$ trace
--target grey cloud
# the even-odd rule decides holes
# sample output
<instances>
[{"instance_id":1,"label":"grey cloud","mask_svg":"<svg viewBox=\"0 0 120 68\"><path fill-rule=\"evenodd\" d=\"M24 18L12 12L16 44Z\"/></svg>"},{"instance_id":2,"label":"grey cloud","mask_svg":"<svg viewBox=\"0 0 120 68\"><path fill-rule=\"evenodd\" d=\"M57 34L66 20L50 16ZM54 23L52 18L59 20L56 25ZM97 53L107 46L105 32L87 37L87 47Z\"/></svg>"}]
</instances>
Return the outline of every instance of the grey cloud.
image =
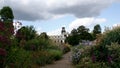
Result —
<instances>
[{"instance_id":1,"label":"grey cloud","mask_svg":"<svg viewBox=\"0 0 120 68\"><path fill-rule=\"evenodd\" d=\"M1 3L3 4L0 4L0 8L3 8L1 7L6 5L10 6L12 8L14 13L15 19L20 20L28 20L32 21L37 20L43 20L51 18L58 15L64 15L66 14L75 15L73 16L81 18L86 17L93 17L98 16L101 12L103 10L109 6L111 4L116 1L119 1L117 0L112 0L106 1L108 0L104 1L106 0L48 0L50 1L42 0L33 0L35 1L31 0L4 0L4 2L2 1Z\"/></svg>"}]
</instances>

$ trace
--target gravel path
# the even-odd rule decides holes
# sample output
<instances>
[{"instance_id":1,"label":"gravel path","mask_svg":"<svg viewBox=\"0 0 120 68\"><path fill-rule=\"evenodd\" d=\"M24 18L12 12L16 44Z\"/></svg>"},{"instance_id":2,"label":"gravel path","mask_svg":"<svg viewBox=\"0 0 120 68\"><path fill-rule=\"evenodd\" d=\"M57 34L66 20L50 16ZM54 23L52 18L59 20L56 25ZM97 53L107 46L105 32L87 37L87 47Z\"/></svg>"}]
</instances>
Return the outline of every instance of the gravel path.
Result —
<instances>
[{"instance_id":1,"label":"gravel path","mask_svg":"<svg viewBox=\"0 0 120 68\"><path fill-rule=\"evenodd\" d=\"M71 62L70 63L70 58L71 52L66 53L68 54L63 55L63 58L61 60L57 61L56 60L53 64L47 65L41 68L74 68Z\"/></svg>"}]
</instances>

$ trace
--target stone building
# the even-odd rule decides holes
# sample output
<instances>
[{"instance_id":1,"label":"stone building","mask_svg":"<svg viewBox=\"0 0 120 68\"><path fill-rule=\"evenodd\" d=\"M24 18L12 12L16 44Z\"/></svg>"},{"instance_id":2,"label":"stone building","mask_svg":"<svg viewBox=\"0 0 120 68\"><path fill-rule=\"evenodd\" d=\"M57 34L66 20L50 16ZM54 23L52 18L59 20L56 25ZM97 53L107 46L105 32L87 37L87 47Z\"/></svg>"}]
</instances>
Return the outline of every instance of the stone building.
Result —
<instances>
[{"instance_id":1,"label":"stone building","mask_svg":"<svg viewBox=\"0 0 120 68\"><path fill-rule=\"evenodd\" d=\"M62 35L56 35L50 36L50 39L54 41L52 42L56 42L55 43L60 45L61 44L65 43L66 36L67 38L69 34L70 33L66 32L65 27L62 27L61 34Z\"/></svg>"}]
</instances>

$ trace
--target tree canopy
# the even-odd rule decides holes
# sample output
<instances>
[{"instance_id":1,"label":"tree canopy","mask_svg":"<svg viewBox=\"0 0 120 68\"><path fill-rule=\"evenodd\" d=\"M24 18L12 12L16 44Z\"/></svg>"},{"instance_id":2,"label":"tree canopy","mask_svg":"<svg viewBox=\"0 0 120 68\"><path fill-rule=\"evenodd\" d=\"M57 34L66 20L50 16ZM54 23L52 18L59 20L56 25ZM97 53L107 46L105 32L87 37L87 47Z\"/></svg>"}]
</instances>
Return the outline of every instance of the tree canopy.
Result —
<instances>
[{"instance_id":1,"label":"tree canopy","mask_svg":"<svg viewBox=\"0 0 120 68\"><path fill-rule=\"evenodd\" d=\"M13 21L14 17L12 9L8 6L3 7L0 11L0 15L2 20L4 21L8 21L8 19L11 23Z\"/></svg>"},{"instance_id":2,"label":"tree canopy","mask_svg":"<svg viewBox=\"0 0 120 68\"><path fill-rule=\"evenodd\" d=\"M23 39L27 41L35 38L36 34L36 32L33 26L25 26L21 27L18 31L17 30L16 37L19 41Z\"/></svg>"},{"instance_id":3,"label":"tree canopy","mask_svg":"<svg viewBox=\"0 0 120 68\"><path fill-rule=\"evenodd\" d=\"M72 45L77 45L83 40L92 40L93 38L91 34L90 32L89 34L89 28L86 28L86 27L82 25L77 28L78 29L73 29L71 32L70 37L69 35L66 39L66 43L67 42Z\"/></svg>"},{"instance_id":4,"label":"tree canopy","mask_svg":"<svg viewBox=\"0 0 120 68\"><path fill-rule=\"evenodd\" d=\"M94 26L93 33L94 39L96 39L96 35L101 33L101 28L99 24L98 24Z\"/></svg>"}]
</instances>

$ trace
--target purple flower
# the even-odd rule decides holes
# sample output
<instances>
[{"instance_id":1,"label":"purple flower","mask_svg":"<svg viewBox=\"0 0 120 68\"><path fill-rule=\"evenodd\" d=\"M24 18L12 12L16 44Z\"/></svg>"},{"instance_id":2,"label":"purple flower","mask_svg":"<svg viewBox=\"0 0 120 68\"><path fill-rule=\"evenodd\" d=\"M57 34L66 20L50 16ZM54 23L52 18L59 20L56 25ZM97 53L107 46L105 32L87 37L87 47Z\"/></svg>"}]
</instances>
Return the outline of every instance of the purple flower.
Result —
<instances>
[{"instance_id":1,"label":"purple flower","mask_svg":"<svg viewBox=\"0 0 120 68\"><path fill-rule=\"evenodd\" d=\"M95 62L96 61L96 57L93 53L92 55L92 61Z\"/></svg>"},{"instance_id":2,"label":"purple flower","mask_svg":"<svg viewBox=\"0 0 120 68\"><path fill-rule=\"evenodd\" d=\"M110 56L108 56L108 62L111 63L112 61L112 57Z\"/></svg>"}]
</instances>

